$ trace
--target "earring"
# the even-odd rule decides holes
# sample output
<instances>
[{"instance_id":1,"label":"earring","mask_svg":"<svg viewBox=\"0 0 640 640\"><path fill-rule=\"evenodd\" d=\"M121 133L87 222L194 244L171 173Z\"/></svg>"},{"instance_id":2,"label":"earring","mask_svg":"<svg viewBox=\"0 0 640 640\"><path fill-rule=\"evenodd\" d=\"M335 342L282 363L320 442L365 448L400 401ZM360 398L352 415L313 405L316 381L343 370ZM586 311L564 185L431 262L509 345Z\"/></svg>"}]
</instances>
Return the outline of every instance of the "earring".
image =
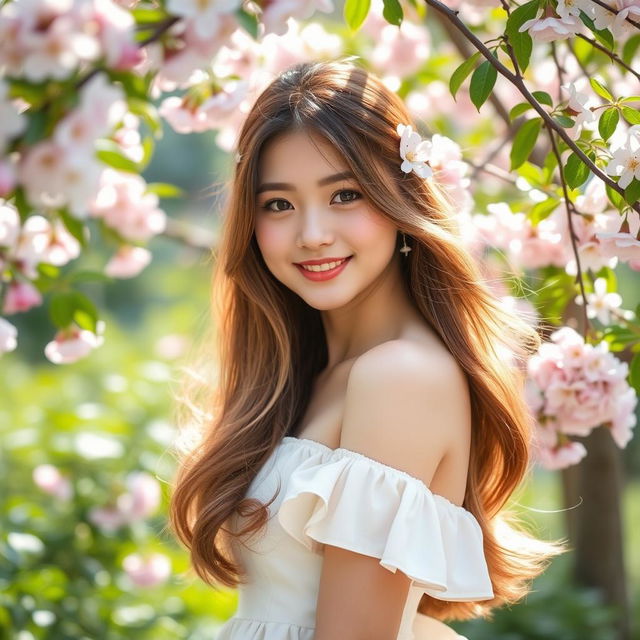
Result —
<instances>
[{"instance_id":1,"label":"earring","mask_svg":"<svg viewBox=\"0 0 640 640\"><path fill-rule=\"evenodd\" d=\"M404 254L405 258L406 258L408 254L412 249L406 243L406 238L404 232L402 232L403 241L403 245L402 247L399 251Z\"/></svg>"}]
</instances>

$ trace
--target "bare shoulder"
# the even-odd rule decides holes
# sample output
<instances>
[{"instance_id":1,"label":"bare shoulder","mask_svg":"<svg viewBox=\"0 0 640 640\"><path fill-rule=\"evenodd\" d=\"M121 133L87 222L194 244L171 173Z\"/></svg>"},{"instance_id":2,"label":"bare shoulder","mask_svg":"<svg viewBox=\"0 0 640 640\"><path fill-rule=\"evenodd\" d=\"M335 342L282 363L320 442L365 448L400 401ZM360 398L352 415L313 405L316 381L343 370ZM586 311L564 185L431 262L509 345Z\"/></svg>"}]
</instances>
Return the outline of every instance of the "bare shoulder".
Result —
<instances>
[{"instance_id":1,"label":"bare shoulder","mask_svg":"<svg viewBox=\"0 0 640 640\"><path fill-rule=\"evenodd\" d=\"M460 442L468 442L470 431L470 410L469 393L466 376L454 357L444 348L430 348L423 342L402 338L379 344L358 357L351 368L347 384L341 435L341 447L358 451L369 457L418 477L429 486L441 461Z\"/></svg>"}]
</instances>

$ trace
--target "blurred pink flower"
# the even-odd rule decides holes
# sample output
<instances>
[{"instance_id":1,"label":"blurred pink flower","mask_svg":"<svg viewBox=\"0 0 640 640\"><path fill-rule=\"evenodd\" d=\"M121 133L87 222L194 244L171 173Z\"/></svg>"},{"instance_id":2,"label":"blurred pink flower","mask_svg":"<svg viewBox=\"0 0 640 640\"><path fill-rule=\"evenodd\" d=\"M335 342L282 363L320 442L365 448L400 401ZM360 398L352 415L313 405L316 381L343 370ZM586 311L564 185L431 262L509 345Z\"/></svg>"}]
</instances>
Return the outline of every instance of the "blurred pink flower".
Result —
<instances>
[{"instance_id":1,"label":"blurred pink flower","mask_svg":"<svg viewBox=\"0 0 640 640\"><path fill-rule=\"evenodd\" d=\"M8 196L14 189L16 185L17 179L14 165L8 161L0 161L0 198Z\"/></svg>"},{"instance_id":2,"label":"blurred pink flower","mask_svg":"<svg viewBox=\"0 0 640 640\"><path fill-rule=\"evenodd\" d=\"M97 326L97 333L77 327L72 327L58 331L53 340L46 345L44 351L46 357L55 364L69 364L87 356L93 350L101 346L104 341L103 333L104 329L104 321L98 321Z\"/></svg>"},{"instance_id":3,"label":"blurred pink flower","mask_svg":"<svg viewBox=\"0 0 640 640\"><path fill-rule=\"evenodd\" d=\"M627 383L628 365L609 353L608 342L601 342L596 345L586 344L581 335L566 325L552 333L550 342L543 343L538 351L528 360L528 377L526 398L540 425L536 431L536 436L545 448L540 459L551 468L562 468L554 465L569 465L580 459L583 455L581 447L570 445L567 435L587 436L595 427L602 426L610 428L616 444L623 448L631 438L630 431L636 421L634 410L637 400L635 392ZM551 443L543 436L551 423L558 434L558 443Z\"/></svg>"},{"instance_id":4,"label":"blurred pink flower","mask_svg":"<svg viewBox=\"0 0 640 640\"><path fill-rule=\"evenodd\" d=\"M144 519L155 512L160 504L161 496L160 486L157 480L149 473L142 471L135 471L127 475L126 482L128 491L120 495L117 500L118 507L122 513L126 514L128 521L132 521Z\"/></svg>"},{"instance_id":5,"label":"blurred pink flower","mask_svg":"<svg viewBox=\"0 0 640 640\"><path fill-rule=\"evenodd\" d=\"M545 468L551 470L560 470L579 463L586 455L587 451L581 442L570 441L563 445L555 447L551 447L541 446L535 450L535 457L540 464Z\"/></svg>"},{"instance_id":6,"label":"blurred pink flower","mask_svg":"<svg viewBox=\"0 0 640 640\"><path fill-rule=\"evenodd\" d=\"M525 21L519 28L519 33L527 30L532 38L540 42L549 42L557 40L565 40L569 37L579 32L582 23L573 15L569 15L563 18L551 16L540 18L536 18Z\"/></svg>"},{"instance_id":7,"label":"blurred pink flower","mask_svg":"<svg viewBox=\"0 0 640 640\"><path fill-rule=\"evenodd\" d=\"M424 26L405 21L399 26L388 24L381 31L378 41L371 54L371 61L378 70L387 75L391 75L403 78L415 72L423 66L431 51L431 40L429 32Z\"/></svg>"},{"instance_id":8,"label":"blurred pink flower","mask_svg":"<svg viewBox=\"0 0 640 640\"><path fill-rule=\"evenodd\" d=\"M151 587L159 585L165 582L171 574L171 564L170 560L166 555L158 553L153 553L146 556L137 553L126 555L123 561L123 567L127 575L136 586L143 587Z\"/></svg>"},{"instance_id":9,"label":"blurred pink flower","mask_svg":"<svg viewBox=\"0 0 640 640\"><path fill-rule=\"evenodd\" d=\"M146 241L151 237L164 231L166 224L166 214L158 207L159 199L156 194L146 192L146 183L141 176L117 171L107 168L102 173L99 190L90 206L90 211L93 216L103 218L107 225L117 230L125 239L133 241Z\"/></svg>"},{"instance_id":10,"label":"blurred pink flower","mask_svg":"<svg viewBox=\"0 0 640 640\"><path fill-rule=\"evenodd\" d=\"M12 351L17 347L17 331L16 327L6 320L0 317L0 354Z\"/></svg>"},{"instance_id":11,"label":"blurred pink flower","mask_svg":"<svg viewBox=\"0 0 640 640\"><path fill-rule=\"evenodd\" d=\"M129 278L134 277L140 273L151 261L152 255L146 248L128 245L123 245L118 250L111 258L105 267L104 271L106 275L116 278Z\"/></svg>"},{"instance_id":12,"label":"blurred pink flower","mask_svg":"<svg viewBox=\"0 0 640 640\"><path fill-rule=\"evenodd\" d=\"M12 247L16 242L19 236L20 230L20 218L18 212L13 204L6 201L0 200L0 247Z\"/></svg>"},{"instance_id":13,"label":"blurred pink flower","mask_svg":"<svg viewBox=\"0 0 640 640\"><path fill-rule=\"evenodd\" d=\"M66 501L70 500L73 495L73 488L71 483L67 477L61 474L58 468L50 464L40 464L33 471L33 479L35 483L41 490L62 500Z\"/></svg>"},{"instance_id":14,"label":"blurred pink flower","mask_svg":"<svg viewBox=\"0 0 640 640\"><path fill-rule=\"evenodd\" d=\"M287 22L289 18L301 21L309 18L317 11L321 11L325 13L331 13L334 9L332 0L273 0L263 3L263 9L260 19L264 26L264 30L263 35L271 33L278 35L284 35L288 27Z\"/></svg>"},{"instance_id":15,"label":"blurred pink flower","mask_svg":"<svg viewBox=\"0 0 640 640\"><path fill-rule=\"evenodd\" d=\"M32 308L42 304L42 296L37 288L31 282L14 280L9 283L2 311L4 314L9 315L27 311Z\"/></svg>"}]
</instances>

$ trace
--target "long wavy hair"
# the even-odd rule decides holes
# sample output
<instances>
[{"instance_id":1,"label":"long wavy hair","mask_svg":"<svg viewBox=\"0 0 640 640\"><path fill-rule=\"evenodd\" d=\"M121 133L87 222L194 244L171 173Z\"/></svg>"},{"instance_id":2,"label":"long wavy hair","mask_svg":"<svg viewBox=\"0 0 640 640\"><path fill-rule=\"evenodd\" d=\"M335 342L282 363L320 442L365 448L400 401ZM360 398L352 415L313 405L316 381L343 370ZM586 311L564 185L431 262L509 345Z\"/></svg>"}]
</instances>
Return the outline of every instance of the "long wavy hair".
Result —
<instances>
[{"instance_id":1,"label":"long wavy hair","mask_svg":"<svg viewBox=\"0 0 640 640\"><path fill-rule=\"evenodd\" d=\"M502 304L483 278L480 265L461 241L452 201L439 183L399 171L397 123L411 124L417 129L403 101L373 74L348 60L296 64L280 74L257 98L242 127L238 141L239 159L229 183L213 271L211 305L213 338L201 354L213 376L193 375L198 363L186 377L181 403L190 410L183 426L198 427L190 446L177 447L179 462L170 503L169 522L173 532L190 551L192 568L208 585L234 587L246 581L246 572L232 549L240 539L261 529L270 515L266 504L244 497L251 482L285 435L294 435L310 399L314 377L326 366L328 351L320 313L276 279L265 265L254 234L259 157L264 144L277 135L303 128L321 136L340 152L368 200L404 234L414 250L402 266L403 280L413 303L466 372L472 404L472 442L464 507L474 515L482 528L485 554L495 597L481 602L450 602L423 595L417 611L441 620L491 616L491 609L518 601L530 591L532 579L544 571L553 557L566 550L563 541L542 541L526 530L505 504L531 470L530 451L534 420L524 398L525 359L538 349L541 339L536 330ZM234 532L227 526L233 514L246 517L246 527Z\"/></svg>"}]
</instances>

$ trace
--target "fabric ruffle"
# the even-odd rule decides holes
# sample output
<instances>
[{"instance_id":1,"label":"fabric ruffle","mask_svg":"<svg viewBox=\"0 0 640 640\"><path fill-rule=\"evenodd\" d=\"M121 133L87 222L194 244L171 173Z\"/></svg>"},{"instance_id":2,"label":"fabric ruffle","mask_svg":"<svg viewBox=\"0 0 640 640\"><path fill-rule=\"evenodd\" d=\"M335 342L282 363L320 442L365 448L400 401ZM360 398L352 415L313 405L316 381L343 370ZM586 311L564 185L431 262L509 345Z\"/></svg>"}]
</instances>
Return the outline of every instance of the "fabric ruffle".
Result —
<instances>
[{"instance_id":1,"label":"fabric ruffle","mask_svg":"<svg viewBox=\"0 0 640 640\"><path fill-rule=\"evenodd\" d=\"M412 579L412 587L418 587L431 596L442 600L457 601L471 601L492 599L494 594L484 554L482 529L472 513L430 490L421 480L405 472L351 450L340 448L333 450L326 448L328 455L321 460L313 457L303 461L290 476L278 514L279 523L287 533L314 553L322 554L325 543L380 559L380 564L394 573L399 569Z\"/></svg>"}]
</instances>

